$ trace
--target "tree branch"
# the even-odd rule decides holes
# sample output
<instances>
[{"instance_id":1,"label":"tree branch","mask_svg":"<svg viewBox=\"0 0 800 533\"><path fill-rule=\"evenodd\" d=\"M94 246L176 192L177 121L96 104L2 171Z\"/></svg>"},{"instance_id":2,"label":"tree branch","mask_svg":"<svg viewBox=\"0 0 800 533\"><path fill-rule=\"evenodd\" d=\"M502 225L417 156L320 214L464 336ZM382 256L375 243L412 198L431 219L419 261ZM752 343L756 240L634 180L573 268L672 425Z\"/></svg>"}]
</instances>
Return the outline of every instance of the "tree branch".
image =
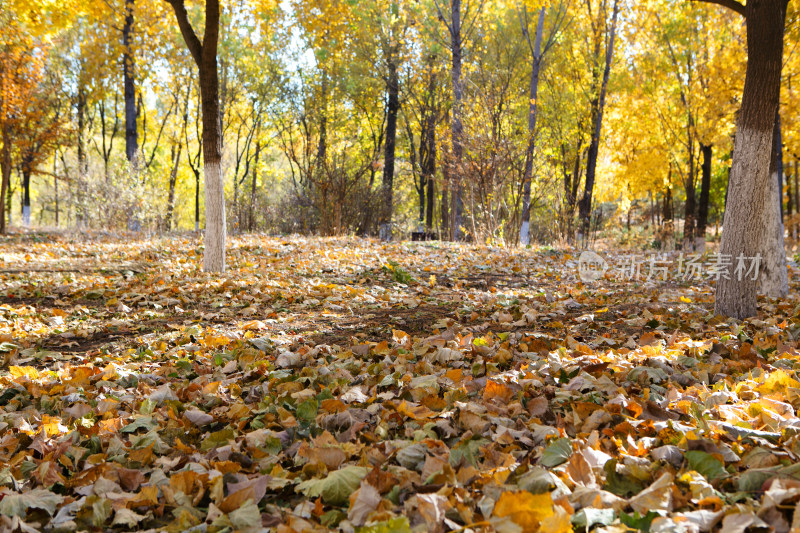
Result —
<instances>
[{"instance_id":1,"label":"tree branch","mask_svg":"<svg viewBox=\"0 0 800 533\"><path fill-rule=\"evenodd\" d=\"M695 2L699 2L715 4L728 8L745 17L745 6L736 0L689 0Z\"/></svg>"},{"instance_id":2,"label":"tree branch","mask_svg":"<svg viewBox=\"0 0 800 533\"><path fill-rule=\"evenodd\" d=\"M194 31L189 20L185 5L183 0L166 0L172 7L176 15L177 21L183 37L192 56L199 67L202 61L202 45Z\"/></svg>"}]
</instances>

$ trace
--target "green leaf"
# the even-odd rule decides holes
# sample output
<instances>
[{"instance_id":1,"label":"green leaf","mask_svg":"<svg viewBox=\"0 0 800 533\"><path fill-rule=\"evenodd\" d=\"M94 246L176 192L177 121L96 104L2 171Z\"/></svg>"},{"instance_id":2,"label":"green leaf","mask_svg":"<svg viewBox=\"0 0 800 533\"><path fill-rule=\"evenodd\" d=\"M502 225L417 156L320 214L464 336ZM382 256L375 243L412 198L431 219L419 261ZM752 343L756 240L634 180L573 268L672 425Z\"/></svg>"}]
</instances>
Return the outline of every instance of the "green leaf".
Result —
<instances>
[{"instance_id":1,"label":"green leaf","mask_svg":"<svg viewBox=\"0 0 800 533\"><path fill-rule=\"evenodd\" d=\"M561 438L553 441L545 448L540 462L543 466L551 468L559 465L567 461L572 454L573 450L571 442L568 438Z\"/></svg>"},{"instance_id":2,"label":"green leaf","mask_svg":"<svg viewBox=\"0 0 800 533\"><path fill-rule=\"evenodd\" d=\"M26 516L28 509L33 508L43 510L52 516L58 505L62 503L64 497L44 489L37 489L20 494L12 493L5 493L0 503L0 515L9 516L16 516L23 518Z\"/></svg>"},{"instance_id":3,"label":"green leaf","mask_svg":"<svg viewBox=\"0 0 800 533\"><path fill-rule=\"evenodd\" d=\"M296 489L301 492L306 496L310 498L322 497L323 501L331 505L342 505L346 504L351 493L358 489L361 481L368 473L368 468L353 466L349 466L330 473L326 478L308 480L299 484Z\"/></svg>"},{"instance_id":4,"label":"green leaf","mask_svg":"<svg viewBox=\"0 0 800 533\"><path fill-rule=\"evenodd\" d=\"M137 430L142 429L149 431L157 427L158 425L156 421L152 417L146 416L138 418L131 423L123 427L119 432L126 433L135 433Z\"/></svg>"},{"instance_id":5,"label":"green leaf","mask_svg":"<svg viewBox=\"0 0 800 533\"><path fill-rule=\"evenodd\" d=\"M723 462L710 454L700 450L693 450L685 453L685 457L689 463L689 467L702 475L707 479L711 481L728 475L728 472L725 470Z\"/></svg>"},{"instance_id":6,"label":"green leaf","mask_svg":"<svg viewBox=\"0 0 800 533\"><path fill-rule=\"evenodd\" d=\"M455 446L450 451L449 461L452 466L457 467L463 461L467 464L477 467L480 448L484 445L489 443L488 440L478 437L470 437L472 438L462 440Z\"/></svg>"},{"instance_id":7,"label":"green leaf","mask_svg":"<svg viewBox=\"0 0 800 533\"><path fill-rule=\"evenodd\" d=\"M296 415L297 419L307 422L313 422L316 418L318 407L318 402L314 399L310 399L303 402L297 407L295 415Z\"/></svg>"},{"instance_id":8,"label":"green leaf","mask_svg":"<svg viewBox=\"0 0 800 533\"><path fill-rule=\"evenodd\" d=\"M659 514L650 510L646 515L642 516L636 511L632 516L624 512L620 512L620 521L624 524L628 526L647 533L649 532L652 522Z\"/></svg>"},{"instance_id":9,"label":"green leaf","mask_svg":"<svg viewBox=\"0 0 800 533\"><path fill-rule=\"evenodd\" d=\"M226 445L227 443L235 438L235 434L234 430L230 428L211 433L201 442L201 451L208 451L212 449Z\"/></svg>"},{"instance_id":10,"label":"green leaf","mask_svg":"<svg viewBox=\"0 0 800 533\"><path fill-rule=\"evenodd\" d=\"M622 497L626 497L641 492L644 488L643 484L634 478L630 478L619 475L616 471L616 467L617 463L616 459L611 459L605 463L604 469L606 476L606 482L604 489L612 493Z\"/></svg>"}]
</instances>

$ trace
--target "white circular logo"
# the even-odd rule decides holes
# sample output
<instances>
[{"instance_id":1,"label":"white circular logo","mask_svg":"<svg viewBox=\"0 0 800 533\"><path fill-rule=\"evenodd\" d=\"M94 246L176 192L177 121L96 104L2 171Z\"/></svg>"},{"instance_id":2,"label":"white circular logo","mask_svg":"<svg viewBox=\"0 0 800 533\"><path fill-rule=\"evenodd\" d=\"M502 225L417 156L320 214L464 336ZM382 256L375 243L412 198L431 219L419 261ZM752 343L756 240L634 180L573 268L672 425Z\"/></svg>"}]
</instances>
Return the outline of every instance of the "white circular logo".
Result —
<instances>
[{"instance_id":1,"label":"white circular logo","mask_svg":"<svg viewBox=\"0 0 800 533\"><path fill-rule=\"evenodd\" d=\"M592 282L601 279L608 269L609 265L601 256L594 252L589 250L582 252L579 258L578 269L580 279L584 282Z\"/></svg>"}]
</instances>

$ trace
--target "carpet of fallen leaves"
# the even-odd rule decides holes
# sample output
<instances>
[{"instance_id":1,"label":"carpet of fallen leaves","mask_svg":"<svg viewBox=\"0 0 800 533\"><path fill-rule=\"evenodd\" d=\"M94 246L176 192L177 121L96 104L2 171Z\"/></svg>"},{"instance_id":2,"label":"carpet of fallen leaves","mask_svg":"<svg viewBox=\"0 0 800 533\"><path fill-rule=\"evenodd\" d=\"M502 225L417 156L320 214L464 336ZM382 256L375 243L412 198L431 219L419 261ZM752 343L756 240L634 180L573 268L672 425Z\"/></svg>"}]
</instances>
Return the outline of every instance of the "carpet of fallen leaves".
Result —
<instances>
[{"instance_id":1,"label":"carpet of fallen leaves","mask_svg":"<svg viewBox=\"0 0 800 533\"><path fill-rule=\"evenodd\" d=\"M236 237L229 248L229 273L213 276L200 271L202 251L197 238L129 239L18 235L0 243L0 531L307 531L333 529L368 532L435 531L561 532L572 531L741 531L765 528L784 533L800 527L800 363L797 346L800 315L795 285L788 300L762 301L760 317L741 322L713 316L712 286L605 279L585 285L578 280L576 252L482 248L436 243L379 243L369 240Z\"/></svg>"}]
</instances>

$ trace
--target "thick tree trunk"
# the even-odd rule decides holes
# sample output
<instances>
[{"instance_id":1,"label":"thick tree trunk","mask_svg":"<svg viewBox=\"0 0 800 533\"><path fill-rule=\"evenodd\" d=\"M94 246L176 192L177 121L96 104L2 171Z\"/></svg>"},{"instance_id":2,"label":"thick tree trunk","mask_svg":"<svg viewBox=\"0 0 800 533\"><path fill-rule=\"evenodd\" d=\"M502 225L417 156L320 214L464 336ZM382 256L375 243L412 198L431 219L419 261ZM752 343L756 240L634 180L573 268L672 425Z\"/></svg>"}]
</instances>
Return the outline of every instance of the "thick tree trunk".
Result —
<instances>
[{"instance_id":1,"label":"thick tree trunk","mask_svg":"<svg viewBox=\"0 0 800 533\"><path fill-rule=\"evenodd\" d=\"M748 58L742 104L738 119L720 252L722 257L729 257L735 264L739 257L748 258L766 253L765 246L772 248L762 260L758 279L743 275L741 280L732 270L728 279L721 277L717 284L715 304L715 313L741 319L757 314L757 290L759 286L770 294L786 294L787 286L768 286L767 283L781 283L779 257L785 258L782 235L778 235L779 219L777 209L777 178L770 173L773 149L773 133L780 89L783 49L783 39L787 0L763 0L759 2L750 2L743 8L747 22L747 36ZM766 264L777 257L778 263Z\"/></svg>"},{"instance_id":2,"label":"thick tree trunk","mask_svg":"<svg viewBox=\"0 0 800 533\"><path fill-rule=\"evenodd\" d=\"M712 164L712 145L701 144L701 151L703 158L702 164L701 187L699 202L698 206L697 229L695 241L695 251L702 253L705 251L706 239L706 232L708 221L708 214L710 195L710 188Z\"/></svg>"},{"instance_id":3,"label":"thick tree trunk","mask_svg":"<svg viewBox=\"0 0 800 533\"><path fill-rule=\"evenodd\" d=\"M379 233L382 241L389 241L392 237L392 231L391 227L393 196L393 182L395 163L395 153L397 130L397 118L400 107L399 94L399 82L397 58L390 53L387 62L388 71L387 90L387 120L382 187L382 207Z\"/></svg>"},{"instance_id":4,"label":"thick tree trunk","mask_svg":"<svg viewBox=\"0 0 800 533\"><path fill-rule=\"evenodd\" d=\"M208 272L225 272L225 252L226 230L224 189L221 169L222 147L222 119L220 111L219 82L217 63L217 49L219 36L220 5L218 0L205 0L205 32L201 43L194 31L189 20L183 0L168 0L175 12L182 35L198 67L202 114L202 133L205 193L206 230L204 236L204 270Z\"/></svg>"},{"instance_id":5,"label":"thick tree trunk","mask_svg":"<svg viewBox=\"0 0 800 533\"><path fill-rule=\"evenodd\" d=\"M612 19L606 53L604 70L602 80L597 97L592 106L592 131L590 144L588 148L584 194L579 204L579 213L584 239L588 239L588 234L590 229L592 206L592 200L601 135L607 87L613 58L613 52L619 8L619 0L614 0Z\"/></svg>"},{"instance_id":6,"label":"thick tree trunk","mask_svg":"<svg viewBox=\"0 0 800 533\"><path fill-rule=\"evenodd\" d=\"M530 244L530 203L533 166L533 157L535 146L535 133L538 105L538 86L542 60L541 45L542 41L546 8L542 7L539 12L532 61L532 68L530 82L530 93L528 123L528 142L526 147L525 166L523 181L523 192L520 234L519 241L521 245L526 246Z\"/></svg>"},{"instance_id":7,"label":"thick tree trunk","mask_svg":"<svg viewBox=\"0 0 800 533\"><path fill-rule=\"evenodd\" d=\"M125 0L125 12L124 25L122 30L123 46L123 76L125 111L125 128L126 156L128 161L135 165L138 149L137 124L137 111L135 89L135 60L132 45L134 18L134 0Z\"/></svg>"}]
</instances>

